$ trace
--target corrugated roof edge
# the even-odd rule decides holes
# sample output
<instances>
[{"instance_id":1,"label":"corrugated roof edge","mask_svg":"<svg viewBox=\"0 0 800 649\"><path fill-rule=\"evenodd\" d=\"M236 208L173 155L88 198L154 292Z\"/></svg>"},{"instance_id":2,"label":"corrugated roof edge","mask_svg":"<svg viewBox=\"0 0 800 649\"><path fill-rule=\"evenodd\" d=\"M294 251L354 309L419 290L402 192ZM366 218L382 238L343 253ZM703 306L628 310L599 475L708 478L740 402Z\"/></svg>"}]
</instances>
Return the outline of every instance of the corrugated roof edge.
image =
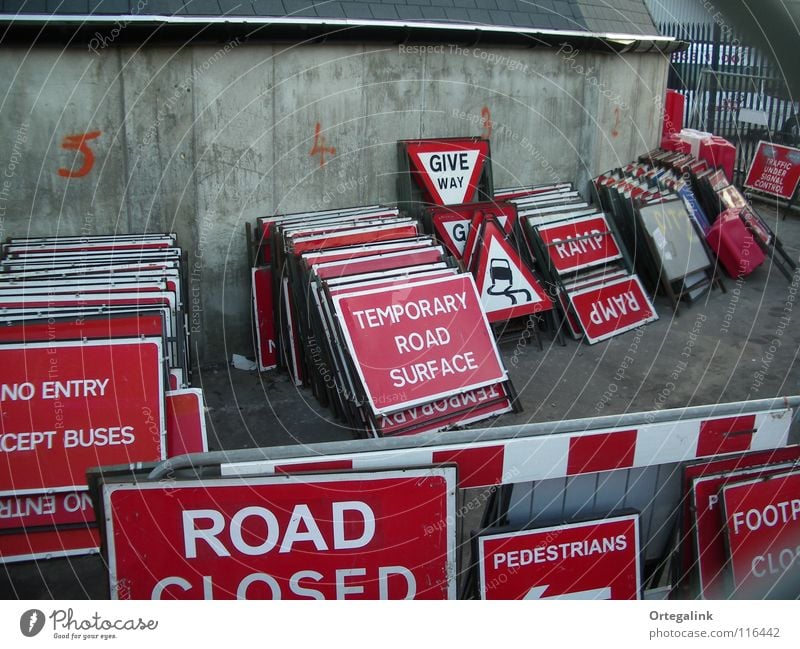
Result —
<instances>
[{"instance_id":1,"label":"corrugated roof edge","mask_svg":"<svg viewBox=\"0 0 800 649\"><path fill-rule=\"evenodd\" d=\"M455 22L379 20L293 17L232 16L144 15L118 14L93 15L9 14L0 13L0 22L11 25L84 26L113 25L120 22L130 25L167 27L172 26L198 26L255 27L284 26L289 27L312 26L323 28L382 28L398 30L458 32L475 34L478 38L483 35L514 35L529 37L597 39L619 51L656 51L667 53L685 48L686 44L669 36L553 29L516 27L463 22Z\"/></svg>"}]
</instances>

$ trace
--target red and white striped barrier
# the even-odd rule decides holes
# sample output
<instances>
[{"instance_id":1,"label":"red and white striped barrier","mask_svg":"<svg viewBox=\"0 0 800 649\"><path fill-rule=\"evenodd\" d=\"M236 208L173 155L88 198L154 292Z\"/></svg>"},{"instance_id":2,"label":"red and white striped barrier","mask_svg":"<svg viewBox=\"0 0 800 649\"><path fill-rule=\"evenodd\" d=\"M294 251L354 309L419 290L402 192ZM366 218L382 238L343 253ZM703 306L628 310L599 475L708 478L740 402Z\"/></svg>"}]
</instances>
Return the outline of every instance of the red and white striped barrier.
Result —
<instances>
[{"instance_id":1,"label":"red and white striped barrier","mask_svg":"<svg viewBox=\"0 0 800 649\"><path fill-rule=\"evenodd\" d=\"M441 436L442 441L429 446L360 451L308 456L308 448L298 447L297 456L280 459L221 463L222 476L246 476L315 471L348 470L372 470L456 463L460 488L529 482L613 470L635 468L688 461L706 457L777 448L787 445L792 415L792 408L776 408L729 416L681 419L684 410L676 410L676 420L662 422L646 423L624 427L585 430L483 441L447 441L447 434Z\"/></svg>"}]
</instances>

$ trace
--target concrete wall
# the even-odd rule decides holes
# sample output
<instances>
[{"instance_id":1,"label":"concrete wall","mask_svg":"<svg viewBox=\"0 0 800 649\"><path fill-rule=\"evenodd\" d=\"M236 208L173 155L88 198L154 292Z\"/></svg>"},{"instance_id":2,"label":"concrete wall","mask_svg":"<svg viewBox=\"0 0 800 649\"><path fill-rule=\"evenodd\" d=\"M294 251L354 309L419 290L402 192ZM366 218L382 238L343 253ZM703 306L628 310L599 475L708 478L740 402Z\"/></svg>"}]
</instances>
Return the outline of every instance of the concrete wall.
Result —
<instances>
[{"instance_id":1,"label":"concrete wall","mask_svg":"<svg viewBox=\"0 0 800 649\"><path fill-rule=\"evenodd\" d=\"M550 49L472 49L441 46L427 53L391 45L253 45L234 42L221 46L106 48L91 53L81 48L3 48L0 59L0 237L174 230L190 255L195 341L202 364L225 362L233 352L251 354L249 287L243 224L268 213L395 201L396 140L408 138L483 134L490 117L495 186L568 180L579 182L656 146L660 129L659 99L664 93L668 62L662 54L618 55ZM84 176L67 178L57 172L84 167L85 158L61 146L67 136L100 131L88 144L96 159ZM335 155L311 155L316 123Z\"/></svg>"}]
</instances>

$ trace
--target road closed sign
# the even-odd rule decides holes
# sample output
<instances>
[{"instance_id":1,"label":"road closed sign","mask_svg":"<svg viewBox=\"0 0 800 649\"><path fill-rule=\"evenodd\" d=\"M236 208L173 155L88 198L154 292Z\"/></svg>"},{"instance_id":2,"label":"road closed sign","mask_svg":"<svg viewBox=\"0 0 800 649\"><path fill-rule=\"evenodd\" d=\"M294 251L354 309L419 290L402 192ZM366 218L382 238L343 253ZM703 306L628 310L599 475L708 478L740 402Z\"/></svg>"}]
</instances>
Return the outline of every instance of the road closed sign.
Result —
<instances>
[{"instance_id":1,"label":"road closed sign","mask_svg":"<svg viewBox=\"0 0 800 649\"><path fill-rule=\"evenodd\" d=\"M161 341L157 339L118 339L102 341L0 344L0 366L3 370L0 386L0 492L20 492L85 486L86 468L107 465L125 465L164 459L164 370Z\"/></svg>"},{"instance_id":2,"label":"road closed sign","mask_svg":"<svg viewBox=\"0 0 800 649\"><path fill-rule=\"evenodd\" d=\"M435 204L448 205L467 203L474 200L489 151L488 141L474 138L433 140L405 141L406 150L418 178Z\"/></svg>"},{"instance_id":3,"label":"road closed sign","mask_svg":"<svg viewBox=\"0 0 800 649\"><path fill-rule=\"evenodd\" d=\"M591 599L639 599L641 590L639 548L639 528L638 515L633 514L610 518L545 528L484 535L478 538L481 599L502 600L525 599Z\"/></svg>"},{"instance_id":4,"label":"road closed sign","mask_svg":"<svg viewBox=\"0 0 800 649\"><path fill-rule=\"evenodd\" d=\"M724 509L726 531L731 562L733 593L734 597L750 599L769 597L776 598L794 598L797 594L798 577L800 573L800 471L792 471L766 478L744 481L724 486L720 492Z\"/></svg>"},{"instance_id":5,"label":"road closed sign","mask_svg":"<svg viewBox=\"0 0 800 649\"><path fill-rule=\"evenodd\" d=\"M106 484L103 489L112 598L122 599L455 599L455 508L456 468L437 468L375 472L192 481L172 483Z\"/></svg>"},{"instance_id":6,"label":"road closed sign","mask_svg":"<svg viewBox=\"0 0 800 649\"><path fill-rule=\"evenodd\" d=\"M403 410L461 392L487 386L505 380L506 376L495 342L484 313L471 275L463 274L416 283L360 292L332 298L334 307L357 371L375 414Z\"/></svg>"}]
</instances>

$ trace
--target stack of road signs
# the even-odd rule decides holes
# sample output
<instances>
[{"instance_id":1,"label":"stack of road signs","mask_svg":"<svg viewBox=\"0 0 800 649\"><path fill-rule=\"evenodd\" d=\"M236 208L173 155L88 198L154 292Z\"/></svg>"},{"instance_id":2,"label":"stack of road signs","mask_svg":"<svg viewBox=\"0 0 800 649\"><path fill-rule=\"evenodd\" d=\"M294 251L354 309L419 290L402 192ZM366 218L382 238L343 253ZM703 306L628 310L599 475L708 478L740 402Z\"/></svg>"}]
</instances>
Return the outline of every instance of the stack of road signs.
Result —
<instances>
[{"instance_id":1,"label":"stack of road signs","mask_svg":"<svg viewBox=\"0 0 800 649\"><path fill-rule=\"evenodd\" d=\"M296 329L291 311L284 319L287 329L282 335L282 339L276 336L276 315L287 312L288 297L283 282L286 269L276 264L273 258L273 231L279 226L286 228L312 226L329 231L343 231L360 223L374 223L380 220L399 217L398 209L377 205L274 215L257 219L255 236L251 235L248 223L248 240L252 240L254 248L251 275L256 357L259 370L265 371L279 366L290 369L297 382L301 384L302 369L300 369L302 350L296 335ZM274 257L283 261L283 255L279 250Z\"/></svg>"},{"instance_id":2,"label":"stack of road signs","mask_svg":"<svg viewBox=\"0 0 800 649\"><path fill-rule=\"evenodd\" d=\"M323 405L329 407L355 431L372 436L409 434L466 424L509 411L515 407L513 389L502 366L471 276L461 274L446 249L429 236L423 235L418 221L399 216L396 209L381 208L385 213L372 212L318 220L283 218L270 224L271 265L280 271L275 321L283 332L278 337L278 348L287 351L285 364L297 384L307 384Z\"/></svg>"},{"instance_id":3,"label":"stack of road signs","mask_svg":"<svg viewBox=\"0 0 800 649\"><path fill-rule=\"evenodd\" d=\"M0 358L5 371L0 385L0 529L0 558L3 562L98 551L98 538L94 515L86 494L85 471L94 466L127 465L158 461L174 454L207 450L201 391L188 388L189 360L185 312L185 261L173 235L114 236L13 239L6 243L0 269L0 305L3 321L0 330Z\"/></svg>"},{"instance_id":4,"label":"stack of road signs","mask_svg":"<svg viewBox=\"0 0 800 649\"><path fill-rule=\"evenodd\" d=\"M631 273L626 250L612 224L603 212L589 206L571 186L513 200L519 209L519 222L526 235L530 257L537 265L558 297L570 330L575 337L584 337L591 344L624 332L656 319L657 315L637 276Z\"/></svg>"},{"instance_id":5,"label":"stack of road signs","mask_svg":"<svg viewBox=\"0 0 800 649\"><path fill-rule=\"evenodd\" d=\"M517 208L514 204L507 202L486 202L451 206L432 207L427 210L427 217L438 237L446 246L452 255L475 277L482 305L491 323L503 322L516 318L551 312L553 308L553 303L528 265L523 263L516 237Z\"/></svg>"},{"instance_id":6,"label":"stack of road signs","mask_svg":"<svg viewBox=\"0 0 800 649\"><path fill-rule=\"evenodd\" d=\"M731 597L759 598L771 595L775 597L796 597L800 592L797 577L797 539L800 532L800 493L796 480L792 492L783 493L783 478L800 468L800 446L791 446L781 449L736 455L694 463L685 467L683 479L682 532L680 541L681 569L687 586L688 578L695 573L699 595L706 599L725 599ZM740 426L745 429L753 425L748 421L741 421ZM782 590L787 585L792 585L793 593ZM786 576L792 576L794 581L785 581Z\"/></svg>"},{"instance_id":7,"label":"stack of road signs","mask_svg":"<svg viewBox=\"0 0 800 649\"><path fill-rule=\"evenodd\" d=\"M673 309L678 310L680 300L693 301L715 285L724 288L716 276L713 255L706 242L706 236L710 228L710 221L684 177L706 162L698 163L688 154L668 152L657 158L661 166L644 161L629 164L623 168L603 174L595 179L594 186L601 203L612 216L629 250L633 250L635 266L653 292L660 290L672 301Z\"/></svg>"},{"instance_id":8,"label":"stack of road signs","mask_svg":"<svg viewBox=\"0 0 800 649\"><path fill-rule=\"evenodd\" d=\"M420 217L424 207L432 205L454 205L492 199L493 187L489 141L478 137L465 137L398 141L398 195L401 207L409 214Z\"/></svg>"}]
</instances>

